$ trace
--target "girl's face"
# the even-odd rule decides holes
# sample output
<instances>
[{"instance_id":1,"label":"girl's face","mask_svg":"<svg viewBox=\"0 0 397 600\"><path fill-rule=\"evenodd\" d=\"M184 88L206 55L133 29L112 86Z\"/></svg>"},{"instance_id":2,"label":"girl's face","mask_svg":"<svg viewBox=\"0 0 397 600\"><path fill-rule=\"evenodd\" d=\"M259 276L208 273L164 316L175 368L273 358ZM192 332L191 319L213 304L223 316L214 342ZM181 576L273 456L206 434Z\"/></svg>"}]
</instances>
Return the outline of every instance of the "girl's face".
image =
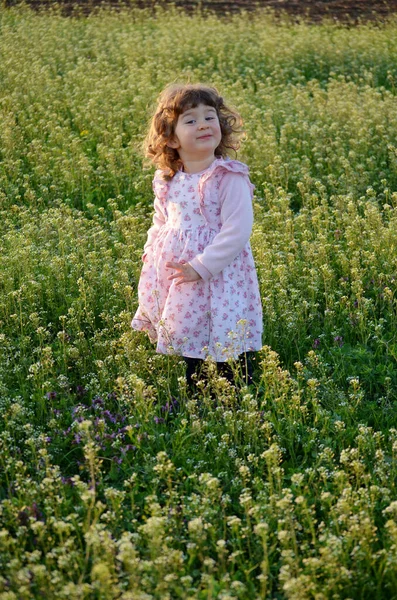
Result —
<instances>
[{"instance_id":1,"label":"girl's face","mask_svg":"<svg viewBox=\"0 0 397 600\"><path fill-rule=\"evenodd\" d=\"M182 162L189 161L201 161L215 156L215 151L221 141L222 135L218 115L216 109L210 106L203 104L199 104L198 106L188 109L179 116L175 129L175 133L174 138L167 144L171 147L177 150Z\"/></svg>"}]
</instances>

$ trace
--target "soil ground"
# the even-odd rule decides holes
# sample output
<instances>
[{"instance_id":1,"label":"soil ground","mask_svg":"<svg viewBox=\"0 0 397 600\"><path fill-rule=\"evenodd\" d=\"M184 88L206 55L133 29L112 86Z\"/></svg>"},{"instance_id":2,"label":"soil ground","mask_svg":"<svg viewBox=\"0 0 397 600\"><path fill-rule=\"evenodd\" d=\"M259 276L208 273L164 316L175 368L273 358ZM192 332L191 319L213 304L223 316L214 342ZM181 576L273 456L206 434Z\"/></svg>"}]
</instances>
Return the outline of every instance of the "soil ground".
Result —
<instances>
[{"instance_id":1,"label":"soil ground","mask_svg":"<svg viewBox=\"0 0 397 600\"><path fill-rule=\"evenodd\" d=\"M188 10L192 10L200 6L204 9L210 9L220 15L236 12L242 10L253 10L257 8L268 8L274 11L276 15L288 14L295 20L305 19L311 22L318 22L325 18L339 21L344 23L357 24L363 21L382 21L392 14L397 14L397 0L250 0L174 0L172 4L184 7ZM95 7L104 2L94 0L57 0L66 13L72 12L73 5L77 5L84 13L89 12ZM109 4L114 7L125 6L153 7L158 4L165 6L172 3L165 0L129 0L110 0L104 4ZM27 4L38 8L55 4L52 0L27 0ZM17 4L19 0L3 0L3 5L7 6Z\"/></svg>"}]
</instances>

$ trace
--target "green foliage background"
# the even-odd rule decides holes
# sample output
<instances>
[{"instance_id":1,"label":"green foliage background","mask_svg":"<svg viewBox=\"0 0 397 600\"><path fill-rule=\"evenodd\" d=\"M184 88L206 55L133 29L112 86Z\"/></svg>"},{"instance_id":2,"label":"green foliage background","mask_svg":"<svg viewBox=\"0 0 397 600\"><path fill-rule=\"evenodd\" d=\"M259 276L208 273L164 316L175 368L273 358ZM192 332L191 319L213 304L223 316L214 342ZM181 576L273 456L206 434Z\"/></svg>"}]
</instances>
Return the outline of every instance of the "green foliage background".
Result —
<instances>
[{"instance_id":1,"label":"green foliage background","mask_svg":"<svg viewBox=\"0 0 397 600\"><path fill-rule=\"evenodd\" d=\"M188 16L175 9L113 11L103 8L86 17L64 18L55 10L38 13L22 7L0 10L0 462L0 565L0 599L89 598L134 600L188 598L397 599L396 410L397 369L396 304L397 224L397 22L346 27L326 22L320 25L275 23L270 13L241 14L223 19L198 13ZM238 157L249 164L256 188L253 244L264 308L264 347L258 358L255 386L233 389L208 366L210 384L193 399L186 392L180 359L156 355L145 337L129 330L136 304L141 252L152 211L151 170L143 162L140 147L157 94L170 81L205 81L215 85L243 115L247 134Z\"/></svg>"}]
</instances>

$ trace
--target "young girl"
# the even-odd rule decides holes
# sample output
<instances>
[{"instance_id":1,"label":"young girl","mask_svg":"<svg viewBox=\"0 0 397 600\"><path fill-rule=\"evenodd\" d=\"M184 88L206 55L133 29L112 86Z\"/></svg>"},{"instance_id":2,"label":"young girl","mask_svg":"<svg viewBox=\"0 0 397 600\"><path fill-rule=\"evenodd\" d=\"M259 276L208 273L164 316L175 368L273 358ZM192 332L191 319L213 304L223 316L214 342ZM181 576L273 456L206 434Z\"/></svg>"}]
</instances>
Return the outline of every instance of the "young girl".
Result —
<instances>
[{"instance_id":1,"label":"young girl","mask_svg":"<svg viewBox=\"0 0 397 600\"><path fill-rule=\"evenodd\" d=\"M139 306L131 324L134 329L146 331L159 353L183 355L187 364L187 380L191 385L193 375L207 356L214 358L220 368L230 358L245 357L246 352L259 350L262 346L262 310L255 267L249 242L253 221L252 196L253 186L249 181L247 165L227 157L228 151L237 149L241 123L241 117L225 105L216 88L199 85L169 85L161 95L146 140L146 154L158 168L152 181L155 195L153 224L144 247L143 266L138 288Z\"/></svg>"}]
</instances>

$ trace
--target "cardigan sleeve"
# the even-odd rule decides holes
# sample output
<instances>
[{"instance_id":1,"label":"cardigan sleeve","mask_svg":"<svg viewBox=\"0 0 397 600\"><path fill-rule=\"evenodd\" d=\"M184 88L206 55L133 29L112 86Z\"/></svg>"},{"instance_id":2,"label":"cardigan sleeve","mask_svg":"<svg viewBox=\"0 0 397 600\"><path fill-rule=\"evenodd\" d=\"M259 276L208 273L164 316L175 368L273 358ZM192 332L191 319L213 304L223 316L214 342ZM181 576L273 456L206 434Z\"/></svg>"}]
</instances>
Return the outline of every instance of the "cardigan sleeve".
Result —
<instances>
[{"instance_id":1,"label":"cardigan sleeve","mask_svg":"<svg viewBox=\"0 0 397 600\"><path fill-rule=\"evenodd\" d=\"M220 191L221 211L221 229L210 244L205 248L203 252L190 261L190 265L198 272L202 279L207 280L218 274L236 258L249 240L251 234L253 223L252 189L247 176L237 173L228 172L224 177Z\"/></svg>"},{"instance_id":2,"label":"cardigan sleeve","mask_svg":"<svg viewBox=\"0 0 397 600\"><path fill-rule=\"evenodd\" d=\"M154 209L155 211L153 216L152 225L148 231L146 244L145 242L142 258L143 262L149 249L153 244L156 238L161 227L165 224L166 220L166 216L161 202L156 195L154 202Z\"/></svg>"}]
</instances>

